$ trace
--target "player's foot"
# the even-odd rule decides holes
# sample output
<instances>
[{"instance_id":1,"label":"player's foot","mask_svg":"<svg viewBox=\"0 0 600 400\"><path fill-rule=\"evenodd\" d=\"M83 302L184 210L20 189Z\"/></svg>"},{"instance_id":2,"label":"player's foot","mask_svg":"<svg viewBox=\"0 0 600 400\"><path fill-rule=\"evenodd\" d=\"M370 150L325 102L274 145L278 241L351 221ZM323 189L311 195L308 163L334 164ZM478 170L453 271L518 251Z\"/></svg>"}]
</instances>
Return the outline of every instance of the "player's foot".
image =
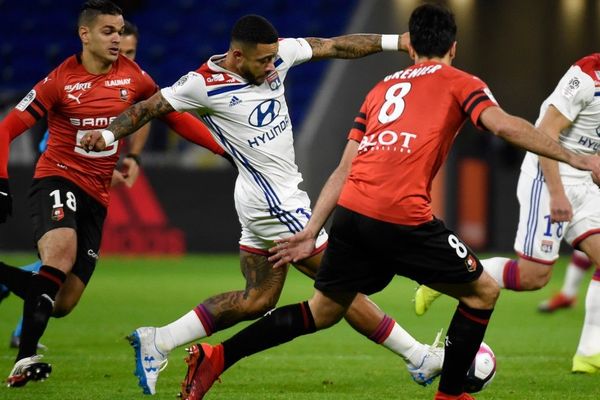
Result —
<instances>
[{"instance_id":1,"label":"player's foot","mask_svg":"<svg viewBox=\"0 0 600 400\"><path fill-rule=\"evenodd\" d=\"M415 293L414 301L415 305L415 312L419 317L425 314L431 305L441 294L441 293L424 285L420 285L417 289Z\"/></svg>"},{"instance_id":2,"label":"player's foot","mask_svg":"<svg viewBox=\"0 0 600 400\"><path fill-rule=\"evenodd\" d=\"M212 346L203 342L203 344L194 344L187 350L189 355L185 360L188 366L188 370L184 379L180 396L184 400L201 400L224 370L224 354L222 345Z\"/></svg>"},{"instance_id":3,"label":"player's foot","mask_svg":"<svg viewBox=\"0 0 600 400\"><path fill-rule=\"evenodd\" d=\"M576 297L565 296L562 292L555 293L551 298L540 303L538 307L538 311L547 313L551 313L560 309L567 308L571 308L575 305Z\"/></svg>"},{"instance_id":4,"label":"player's foot","mask_svg":"<svg viewBox=\"0 0 600 400\"><path fill-rule=\"evenodd\" d=\"M474 400L476 399L467 393L463 393L460 395L449 395L439 391L435 394L434 400Z\"/></svg>"},{"instance_id":5,"label":"player's foot","mask_svg":"<svg viewBox=\"0 0 600 400\"><path fill-rule=\"evenodd\" d=\"M11 348L18 349L20 345L20 336L14 334L14 331L10 338L9 347ZM49 348L43 344L38 342L37 348L38 350L45 351Z\"/></svg>"},{"instance_id":6,"label":"player's foot","mask_svg":"<svg viewBox=\"0 0 600 400\"><path fill-rule=\"evenodd\" d=\"M16 362L7 380L7 387L21 387L31 380L36 381L44 380L48 378L52 370L51 364L40 362L42 355L33 355L33 356L22 359Z\"/></svg>"},{"instance_id":7,"label":"player's foot","mask_svg":"<svg viewBox=\"0 0 600 400\"><path fill-rule=\"evenodd\" d=\"M152 327L142 327L137 329L130 335L127 338L134 349L135 353L136 368L134 373L138 380L138 384L143 390L144 394L156 394L156 384L159 373L165 369L168 363L168 354L158 351L155 341L156 328Z\"/></svg>"},{"instance_id":8,"label":"player's foot","mask_svg":"<svg viewBox=\"0 0 600 400\"><path fill-rule=\"evenodd\" d=\"M444 357L444 345L441 339L442 331L440 329L432 345L425 345L426 350L419 364L407 363L407 368L414 381L420 385L426 386L432 383L435 379L435 378L441 374Z\"/></svg>"},{"instance_id":9,"label":"player's foot","mask_svg":"<svg viewBox=\"0 0 600 400\"><path fill-rule=\"evenodd\" d=\"M592 374L600 371L600 353L590 356L577 355L577 354L573 357L572 372L575 373L585 373Z\"/></svg>"}]
</instances>

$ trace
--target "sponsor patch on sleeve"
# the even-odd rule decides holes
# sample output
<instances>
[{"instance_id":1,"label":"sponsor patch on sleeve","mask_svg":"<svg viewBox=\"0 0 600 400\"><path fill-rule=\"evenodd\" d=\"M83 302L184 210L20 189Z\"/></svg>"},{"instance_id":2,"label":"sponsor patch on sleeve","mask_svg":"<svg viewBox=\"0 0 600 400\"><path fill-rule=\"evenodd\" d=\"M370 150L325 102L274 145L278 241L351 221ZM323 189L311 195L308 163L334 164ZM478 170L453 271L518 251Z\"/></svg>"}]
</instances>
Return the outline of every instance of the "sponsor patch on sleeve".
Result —
<instances>
[{"instance_id":1,"label":"sponsor patch on sleeve","mask_svg":"<svg viewBox=\"0 0 600 400\"><path fill-rule=\"evenodd\" d=\"M20 111L23 112L33 101L36 97L36 92L33 88L16 106L15 108Z\"/></svg>"},{"instance_id":2,"label":"sponsor patch on sleeve","mask_svg":"<svg viewBox=\"0 0 600 400\"><path fill-rule=\"evenodd\" d=\"M579 78L576 76L572 78L571 78L567 84L563 87L562 93L566 98L570 98L574 97L576 93L577 93L581 86L581 82Z\"/></svg>"}]
</instances>

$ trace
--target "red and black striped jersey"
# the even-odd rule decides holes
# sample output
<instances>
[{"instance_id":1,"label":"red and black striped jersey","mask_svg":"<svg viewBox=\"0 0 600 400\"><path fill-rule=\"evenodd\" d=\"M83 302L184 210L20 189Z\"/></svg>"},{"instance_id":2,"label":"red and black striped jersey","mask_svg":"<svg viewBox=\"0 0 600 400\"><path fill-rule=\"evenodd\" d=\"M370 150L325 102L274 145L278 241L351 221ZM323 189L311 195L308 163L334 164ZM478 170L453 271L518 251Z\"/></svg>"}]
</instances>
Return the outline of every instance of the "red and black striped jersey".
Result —
<instances>
[{"instance_id":1,"label":"red and black striped jersey","mask_svg":"<svg viewBox=\"0 0 600 400\"><path fill-rule=\"evenodd\" d=\"M339 204L369 217L401 225L417 225L430 221L433 217L431 207L431 187L434 177L445 160L457 133L468 117L478 127L480 113L488 107L497 105L485 83L476 77L453 67L435 62L423 62L390 75L380 82L368 93L348 137L360 143L358 153L353 161L352 168L339 199Z\"/></svg>"}]
</instances>

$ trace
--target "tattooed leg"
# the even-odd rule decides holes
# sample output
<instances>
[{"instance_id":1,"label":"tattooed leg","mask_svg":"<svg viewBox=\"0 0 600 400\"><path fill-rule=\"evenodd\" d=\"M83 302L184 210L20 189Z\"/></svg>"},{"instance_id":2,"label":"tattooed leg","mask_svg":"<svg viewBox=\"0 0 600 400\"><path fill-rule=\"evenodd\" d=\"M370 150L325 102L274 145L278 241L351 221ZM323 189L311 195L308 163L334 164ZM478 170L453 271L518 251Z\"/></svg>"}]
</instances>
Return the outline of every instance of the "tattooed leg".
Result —
<instances>
[{"instance_id":1,"label":"tattooed leg","mask_svg":"<svg viewBox=\"0 0 600 400\"><path fill-rule=\"evenodd\" d=\"M267 257L242 251L240 251L240 264L242 273L246 280L246 288L242 291L235 291L218 294L205 300L202 304L211 315L215 326L215 331L223 330L241 321L256 319L275 307L282 291L288 270L287 266L281 268L273 269Z\"/></svg>"}]
</instances>

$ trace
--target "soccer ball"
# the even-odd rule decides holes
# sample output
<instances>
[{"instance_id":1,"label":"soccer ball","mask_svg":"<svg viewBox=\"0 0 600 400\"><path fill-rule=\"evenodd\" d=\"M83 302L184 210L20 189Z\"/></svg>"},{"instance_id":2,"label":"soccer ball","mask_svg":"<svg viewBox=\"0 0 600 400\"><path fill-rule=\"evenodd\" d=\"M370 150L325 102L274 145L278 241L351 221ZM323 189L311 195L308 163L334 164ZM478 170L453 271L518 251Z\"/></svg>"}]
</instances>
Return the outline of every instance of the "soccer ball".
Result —
<instances>
[{"instance_id":1,"label":"soccer ball","mask_svg":"<svg viewBox=\"0 0 600 400\"><path fill-rule=\"evenodd\" d=\"M465 386L465 391L469 393L474 393L483 390L494 378L496 371L496 358L491 348L486 343L482 342L478 351L467 373L464 386Z\"/></svg>"}]
</instances>

